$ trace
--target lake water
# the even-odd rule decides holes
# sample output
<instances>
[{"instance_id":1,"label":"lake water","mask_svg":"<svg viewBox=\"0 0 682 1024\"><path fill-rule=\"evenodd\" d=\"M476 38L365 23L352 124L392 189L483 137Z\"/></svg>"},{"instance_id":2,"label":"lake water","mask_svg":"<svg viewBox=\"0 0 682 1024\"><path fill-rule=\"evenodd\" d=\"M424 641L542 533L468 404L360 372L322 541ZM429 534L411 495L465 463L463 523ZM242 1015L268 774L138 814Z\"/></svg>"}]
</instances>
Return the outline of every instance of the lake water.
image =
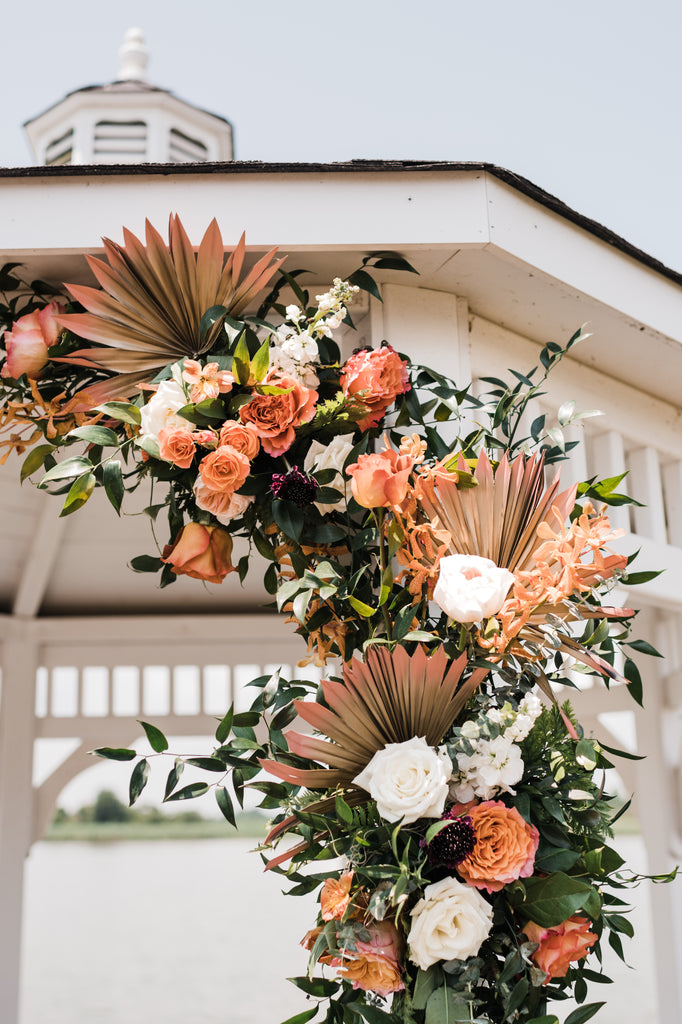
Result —
<instances>
[{"instance_id":1,"label":"lake water","mask_svg":"<svg viewBox=\"0 0 682 1024\"><path fill-rule=\"evenodd\" d=\"M283 897L280 877L263 874L259 856L249 852L253 842L239 839L113 843L38 843L28 861L24 939L22 1024L145 1024L158 1019L167 1024L278 1024L305 1007L305 996L283 979L305 972L307 955L297 944L316 916L315 899ZM658 1023L652 977L652 933L644 885L634 892L639 902L634 914L637 936L626 952L636 971L624 967L615 957L608 962L615 986L594 986L589 1000L608 999L608 1004L597 1017L599 1024ZM623 837L618 844L629 865L643 870L642 842L636 837ZM569 1004L562 1004L559 1016L564 1020Z\"/></svg>"}]
</instances>

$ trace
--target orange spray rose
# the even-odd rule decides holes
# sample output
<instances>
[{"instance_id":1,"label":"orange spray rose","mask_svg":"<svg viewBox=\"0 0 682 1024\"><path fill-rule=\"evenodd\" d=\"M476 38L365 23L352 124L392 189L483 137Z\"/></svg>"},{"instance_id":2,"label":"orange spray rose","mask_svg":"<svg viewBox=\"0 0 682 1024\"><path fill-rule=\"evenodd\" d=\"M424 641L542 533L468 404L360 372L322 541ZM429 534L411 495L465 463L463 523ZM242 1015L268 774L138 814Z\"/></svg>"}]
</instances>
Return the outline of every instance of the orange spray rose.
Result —
<instances>
[{"instance_id":1,"label":"orange spray rose","mask_svg":"<svg viewBox=\"0 0 682 1024\"><path fill-rule=\"evenodd\" d=\"M466 810L472 821L476 843L474 849L457 867L458 874L470 885L488 892L497 892L512 881L532 875L539 839L538 829L524 821L516 808L510 808L500 801L485 801Z\"/></svg>"},{"instance_id":2,"label":"orange spray rose","mask_svg":"<svg viewBox=\"0 0 682 1024\"><path fill-rule=\"evenodd\" d=\"M351 488L353 496L359 505L366 508L391 507L399 506L406 496L408 488L408 478L414 464L412 456L400 455L395 451L390 449L379 453L360 455L357 462L347 467L346 472L351 478Z\"/></svg>"},{"instance_id":3,"label":"orange spray rose","mask_svg":"<svg viewBox=\"0 0 682 1024\"><path fill-rule=\"evenodd\" d=\"M255 394L251 400L240 408L239 413L242 423L252 425L266 452L274 458L283 454L291 447L295 439L295 428L312 419L319 393L307 388L293 377L273 372L268 375L263 383L283 389L284 393L278 394Z\"/></svg>"},{"instance_id":4,"label":"orange spray rose","mask_svg":"<svg viewBox=\"0 0 682 1024\"><path fill-rule=\"evenodd\" d=\"M405 363L390 345L383 345L379 350L362 350L351 356L344 366L340 380L340 384L345 396L350 399L356 399L366 410L366 415L357 420L358 427L364 431L376 425L397 396L408 391L410 387L406 361Z\"/></svg>"},{"instance_id":5,"label":"orange spray rose","mask_svg":"<svg viewBox=\"0 0 682 1024\"><path fill-rule=\"evenodd\" d=\"M572 962L583 959L597 939L597 935L590 931L590 921L585 917L577 915L569 918L559 925L551 928L543 928L531 921L526 924L523 930L529 941L539 943L539 947L531 957L538 967L546 972L547 976L543 984L548 984L551 979L565 976Z\"/></svg>"},{"instance_id":6,"label":"orange spray rose","mask_svg":"<svg viewBox=\"0 0 682 1024\"><path fill-rule=\"evenodd\" d=\"M178 575L184 575L214 583L221 583L227 574L235 569L231 563L232 539L228 532L219 527L202 525L192 522L184 526L174 543L165 547L162 556L164 562L171 565L174 573Z\"/></svg>"}]
</instances>

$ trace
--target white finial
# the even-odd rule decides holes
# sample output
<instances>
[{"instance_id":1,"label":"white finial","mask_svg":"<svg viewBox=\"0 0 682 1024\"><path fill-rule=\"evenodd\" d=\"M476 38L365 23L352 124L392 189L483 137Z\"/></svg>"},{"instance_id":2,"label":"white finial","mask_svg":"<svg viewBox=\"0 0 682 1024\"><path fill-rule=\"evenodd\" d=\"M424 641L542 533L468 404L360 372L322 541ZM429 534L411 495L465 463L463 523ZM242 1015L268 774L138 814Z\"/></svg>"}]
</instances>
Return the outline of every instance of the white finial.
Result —
<instances>
[{"instance_id":1,"label":"white finial","mask_svg":"<svg viewBox=\"0 0 682 1024\"><path fill-rule=\"evenodd\" d=\"M124 41L119 50L119 57L121 62L117 80L147 81L147 67L149 54L142 30L138 28L131 28L126 32Z\"/></svg>"}]
</instances>

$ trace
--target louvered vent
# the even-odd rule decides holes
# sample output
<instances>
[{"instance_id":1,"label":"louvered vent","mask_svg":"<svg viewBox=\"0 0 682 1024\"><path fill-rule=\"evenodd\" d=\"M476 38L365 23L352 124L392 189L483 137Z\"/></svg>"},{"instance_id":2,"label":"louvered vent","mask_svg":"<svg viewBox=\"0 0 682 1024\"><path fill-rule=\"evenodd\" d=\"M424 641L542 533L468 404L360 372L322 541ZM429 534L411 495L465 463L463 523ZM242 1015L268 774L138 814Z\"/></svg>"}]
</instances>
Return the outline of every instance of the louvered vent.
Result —
<instances>
[{"instance_id":1,"label":"louvered vent","mask_svg":"<svg viewBox=\"0 0 682 1024\"><path fill-rule=\"evenodd\" d=\"M96 123L94 137L93 155L96 163L133 163L144 162L147 154L147 124L143 121L123 121L103 120Z\"/></svg>"},{"instance_id":2,"label":"louvered vent","mask_svg":"<svg viewBox=\"0 0 682 1024\"><path fill-rule=\"evenodd\" d=\"M61 136L49 143L46 149L44 161L46 165L58 165L69 164L72 162L73 148L73 129L71 128Z\"/></svg>"},{"instance_id":3,"label":"louvered vent","mask_svg":"<svg viewBox=\"0 0 682 1024\"><path fill-rule=\"evenodd\" d=\"M206 146L198 140L194 139L177 129L173 128L170 130L169 151L169 161L174 163L195 162L205 162L208 158L208 151Z\"/></svg>"}]
</instances>

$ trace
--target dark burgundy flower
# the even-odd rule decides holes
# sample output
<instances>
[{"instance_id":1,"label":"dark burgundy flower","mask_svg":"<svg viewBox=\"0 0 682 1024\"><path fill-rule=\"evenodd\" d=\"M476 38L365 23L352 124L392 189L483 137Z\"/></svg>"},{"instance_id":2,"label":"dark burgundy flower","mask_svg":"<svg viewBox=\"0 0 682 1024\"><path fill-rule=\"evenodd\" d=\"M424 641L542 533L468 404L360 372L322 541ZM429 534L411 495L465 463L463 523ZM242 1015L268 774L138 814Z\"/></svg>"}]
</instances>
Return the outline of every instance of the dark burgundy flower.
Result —
<instances>
[{"instance_id":1,"label":"dark burgundy flower","mask_svg":"<svg viewBox=\"0 0 682 1024\"><path fill-rule=\"evenodd\" d=\"M299 507L303 507L314 502L319 485L315 479L302 471L299 467L294 467L286 473L272 475L271 492L274 497L291 502Z\"/></svg>"},{"instance_id":2,"label":"dark burgundy flower","mask_svg":"<svg viewBox=\"0 0 682 1024\"><path fill-rule=\"evenodd\" d=\"M452 819L434 838L428 845L428 855L429 863L432 867L453 870L474 850L476 840L471 816L465 815Z\"/></svg>"}]
</instances>

